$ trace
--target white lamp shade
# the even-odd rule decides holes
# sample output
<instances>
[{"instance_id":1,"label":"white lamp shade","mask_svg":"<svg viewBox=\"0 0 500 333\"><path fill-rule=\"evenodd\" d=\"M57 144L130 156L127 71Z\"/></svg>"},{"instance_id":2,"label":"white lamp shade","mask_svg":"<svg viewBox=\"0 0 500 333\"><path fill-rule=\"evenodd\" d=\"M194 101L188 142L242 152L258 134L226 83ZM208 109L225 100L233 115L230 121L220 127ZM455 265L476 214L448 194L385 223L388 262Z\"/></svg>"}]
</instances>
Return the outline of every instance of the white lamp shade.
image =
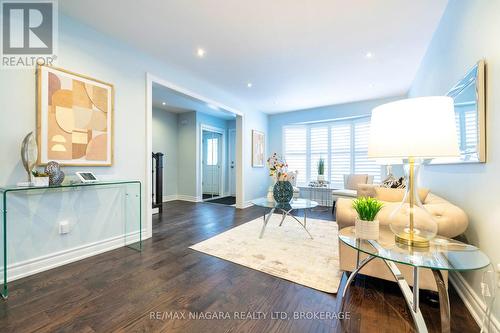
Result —
<instances>
[{"instance_id":1,"label":"white lamp shade","mask_svg":"<svg viewBox=\"0 0 500 333\"><path fill-rule=\"evenodd\" d=\"M381 105L373 109L371 119L369 147L368 156L372 158L430 158L459 156L458 140L456 132L455 122L454 103L452 97L440 96L425 97L406 99Z\"/></svg>"}]
</instances>

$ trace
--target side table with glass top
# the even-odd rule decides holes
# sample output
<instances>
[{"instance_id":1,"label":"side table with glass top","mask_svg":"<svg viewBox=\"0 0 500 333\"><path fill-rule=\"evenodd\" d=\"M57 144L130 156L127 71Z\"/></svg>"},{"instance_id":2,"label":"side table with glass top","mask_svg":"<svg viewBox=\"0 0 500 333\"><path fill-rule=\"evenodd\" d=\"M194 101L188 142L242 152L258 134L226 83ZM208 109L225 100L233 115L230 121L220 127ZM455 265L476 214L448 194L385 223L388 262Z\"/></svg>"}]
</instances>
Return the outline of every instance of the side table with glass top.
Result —
<instances>
[{"instance_id":1,"label":"side table with glass top","mask_svg":"<svg viewBox=\"0 0 500 333\"><path fill-rule=\"evenodd\" d=\"M448 293L441 271L462 271L477 270L487 267L490 263L488 257L476 247L451 239L439 236L431 240L429 248L417 248L406 246L396 243L394 235L387 226L381 226L379 240L364 240L356 238L355 227L348 227L339 231L339 240L357 251L357 259L356 268L349 276L342 293L342 304L348 287L362 268L375 258L382 259L391 272L399 286L409 308L418 332L427 332L427 327L419 307L419 268L426 268L431 269L436 282L439 295L442 332L450 332L450 311ZM413 291L395 263L413 266ZM369 256L360 261L360 253L364 253Z\"/></svg>"},{"instance_id":2,"label":"side table with glass top","mask_svg":"<svg viewBox=\"0 0 500 333\"><path fill-rule=\"evenodd\" d=\"M264 197L253 200L252 203L257 206L271 209L269 213L263 215L263 226L259 238L263 237L266 227L271 217L276 210L280 211L282 214L282 218L279 226L281 226L287 216L292 218L302 226L307 233L311 239L313 238L307 229L307 210L318 206L317 202L307 199L293 199L288 203L278 203L274 201L270 201L265 197ZM290 213L294 210L304 210L304 218L302 222L295 216Z\"/></svg>"},{"instance_id":3,"label":"side table with glass top","mask_svg":"<svg viewBox=\"0 0 500 333\"><path fill-rule=\"evenodd\" d=\"M140 180L111 180L88 183L71 182L45 187L24 187L12 186L0 187L0 209L2 216L0 228L0 291L2 298L8 299L8 272L19 262L33 261L49 256L53 258L60 253L67 253L111 240L115 244L123 240L123 245L138 251L142 251L142 236L143 232L142 215L142 186ZM20 239L30 246L19 247ZM61 222L65 222L67 230L62 232Z\"/></svg>"}]
</instances>

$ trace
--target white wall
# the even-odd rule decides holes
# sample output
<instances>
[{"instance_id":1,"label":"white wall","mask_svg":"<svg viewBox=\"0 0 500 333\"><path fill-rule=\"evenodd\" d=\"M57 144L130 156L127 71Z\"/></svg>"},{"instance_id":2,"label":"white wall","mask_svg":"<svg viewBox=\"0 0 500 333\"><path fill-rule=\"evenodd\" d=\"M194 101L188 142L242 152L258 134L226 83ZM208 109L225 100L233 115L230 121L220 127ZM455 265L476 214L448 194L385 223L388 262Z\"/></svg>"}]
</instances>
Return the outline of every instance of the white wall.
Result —
<instances>
[{"instance_id":1,"label":"white wall","mask_svg":"<svg viewBox=\"0 0 500 333\"><path fill-rule=\"evenodd\" d=\"M410 90L409 96L444 95L479 59L486 59L487 159L487 164L440 166L427 166L422 173L422 183L436 193L445 197L463 208L471 219L466 235L470 242L483 250L495 264L500 263L500 246L498 241L499 229L500 203L498 195L500 184L500 46L498 39L500 32L500 1L465 1L454 0L450 1ZM480 300L481 290L480 285L482 272L463 273L466 283L472 287L474 294L470 295L470 303L475 298ZM498 322L500 318L500 306L497 304L493 312Z\"/></svg>"},{"instance_id":2,"label":"white wall","mask_svg":"<svg viewBox=\"0 0 500 333\"><path fill-rule=\"evenodd\" d=\"M161 109L153 108L152 125L153 139L152 144L153 152L161 152L165 154L164 158L163 181L163 197L176 196L178 192L178 167L177 163L178 159L178 114Z\"/></svg>"},{"instance_id":3,"label":"white wall","mask_svg":"<svg viewBox=\"0 0 500 333\"><path fill-rule=\"evenodd\" d=\"M163 79L241 111L245 114L245 122L251 125L267 132L267 119L265 115L252 109L236 98L185 70L181 69L170 63L168 59L157 60L123 43L108 37L71 18L61 14L59 20L59 50L57 66L114 84L115 90L115 137L114 152L115 159L113 167L87 168L63 168L68 176L77 170L93 170L96 174L121 179L139 179L145 184L146 177L151 177L151 170L146 170L146 72ZM34 70L2 70L0 74L0 111L2 117L0 123L0 184L14 184L25 179L25 174L20 161L20 143L27 133L36 129L35 80ZM266 194L258 192L267 181L266 176L258 178L261 174L254 172L247 162L244 169L251 178L250 185L245 191L245 196L250 198ZM145 192L143 187L143 221L150 221L146 225L146 238L151 235L151 220L146 217L145 196L150 194ZM55 223L56 212L49 211L34 217L32 223L36 223L39 218ZM249 142L245 142L243 154L248 161L252 149ZM33 242L31 256L37 258L36 245ZM9 237L10 242L23 241L13 239ZM245 136L251 136L248 131Z\"/></svg>"}]
</instances>

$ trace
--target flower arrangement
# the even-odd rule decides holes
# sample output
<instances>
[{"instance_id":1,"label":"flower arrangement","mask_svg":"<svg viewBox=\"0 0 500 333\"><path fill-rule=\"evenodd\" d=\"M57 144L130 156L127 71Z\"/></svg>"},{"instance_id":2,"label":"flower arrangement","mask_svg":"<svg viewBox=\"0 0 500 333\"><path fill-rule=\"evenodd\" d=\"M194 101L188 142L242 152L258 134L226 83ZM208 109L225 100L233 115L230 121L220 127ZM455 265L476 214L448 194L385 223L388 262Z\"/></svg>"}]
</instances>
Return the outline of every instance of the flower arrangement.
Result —
<instances>
[{"instance_id":1,"label":"flower arrangement","mask_svg":"<svg viewBox=\"0 0 500 333\"><path fill-rule=\"evenodd\" d=\"M288 165L284 159L279 155L275 152L267 159L267 164L269 171L269 175L275 179L277 181L287 181L288 179Z\"/></svg>"}]
</instances>

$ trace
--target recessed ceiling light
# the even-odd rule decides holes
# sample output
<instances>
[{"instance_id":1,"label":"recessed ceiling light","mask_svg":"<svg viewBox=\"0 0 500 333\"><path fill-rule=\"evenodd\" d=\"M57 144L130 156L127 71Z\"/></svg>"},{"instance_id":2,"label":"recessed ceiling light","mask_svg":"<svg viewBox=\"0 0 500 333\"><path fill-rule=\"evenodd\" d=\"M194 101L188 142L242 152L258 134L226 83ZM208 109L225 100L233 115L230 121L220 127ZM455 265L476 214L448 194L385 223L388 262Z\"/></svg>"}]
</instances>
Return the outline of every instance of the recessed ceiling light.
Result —
<instances>
[{"instance_id":1,"label":"recessed ceiling light","mask_svg":"<svg viewBox=\"0 0 500 333\"><path fill-rule=\"evenodd\" d=\"M248 88L250 88L254 85L250 82L248 82L247 85Z\"/></svg>"},{"instance_id":2,"label":"recessed ceiling light","mask_svg":"<svg viewBox=\"0 0 500 333\"><path fill-rule=\"evenodd\" d=\"M368 60L369 59L373 57L373 53L371 52L367 52L365 56Z\"/></svg>"},{"instance_id":3,"label":"recessed ceiling light","mask_svg":"<svg viewBox=\"0 0 500 333\"><path fill-rule=\"evenodd\" d=\"M166 102L162 102L162 105L165 106L166 104Z\"/></svg>"},{"instance_id":4,"label":"recessed ceiling light","mask_svg":"<svg viewBox=\"0 0 500 333\"><path fill-rule=\"evenodd\" d=\"M205 56L206 52L203 48L198 48L196 54L197 52L197 56L201 58Z\"/></svg>"}]
</instances>

